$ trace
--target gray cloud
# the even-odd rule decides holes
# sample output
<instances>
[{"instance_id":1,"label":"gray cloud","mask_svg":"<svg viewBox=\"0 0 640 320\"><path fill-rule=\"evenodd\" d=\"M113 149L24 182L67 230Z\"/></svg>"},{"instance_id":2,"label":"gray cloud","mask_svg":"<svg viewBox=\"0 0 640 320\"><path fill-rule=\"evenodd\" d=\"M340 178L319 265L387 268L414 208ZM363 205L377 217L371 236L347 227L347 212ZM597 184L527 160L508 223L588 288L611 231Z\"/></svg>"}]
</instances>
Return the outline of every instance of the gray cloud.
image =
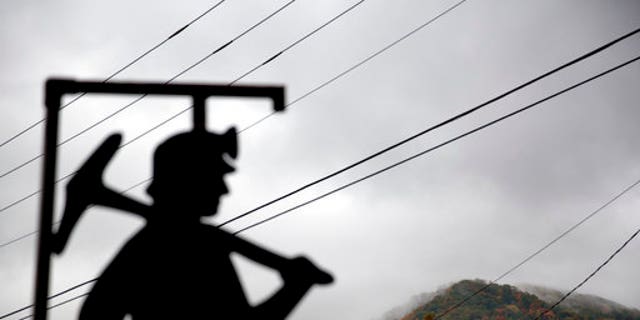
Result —
<instances>
[{"instance_id":1,"label":"gray cloud","mask_svg":"<svg viewBox=\"0 0 640 320\"><path fill-rule=\"evenodd\" d=\"M337 276L335 286L313 289L292 315L291 319L371 319L414 296L462 278L494 279L640 177L638 135L638 65L633 65L516 117L242 235L286 255L305 253ZM228 179L234 193L223 200L220 214L213 221L221 221L330 172L510 88L639 26L637 1L467 2L448 16L350 74L296 104L293 108L242 134L238 172ZM201 1L180 6L170 2L90 4L71 0L49 5L26 1L1 4L0 101L0 137L7 137L42 117L42 81L51 74L97 79L106 76L212 4ZM246 79L246 83L273 83L286 85L289 100L295 99L420 24L454 2L430 3L409 0L396 2L370 1ZM566 289L580 282L640 225L636 213L638 191L633 192L502 281L509 283L526 282ZM435 144L596 73L638 53L638 37L449 127L444 128L263 212L262 218ZM354 2L300 2L186 75L181 80L225 82L234 79ZM229 1L179 37L123 74L121 79L165 80L286 2L236 1ZM83 218L67 254L55 262L54 288L61 288L97 275L114 252L142 223L121 213L95 209ZM160 106L160 99L144 103L66 148L61 170L70 170L111 130L122 130L129 138L182 107L183 100ZM0 314L27 304L31 298L34 239L0 250L0 279L7 289L0 292ZM629 282L640 263L634 242L582 289L639 309L640 291ZM172 132L168 129L141 140L117 157L109 169L107 180L120 190L148 176L152 146ZM32 200L0 215L0 242L36 228L37 202ZM1 182L0 206L38 187L39 166L34 165ZM40 152L41 132L36 131L1 149L0 168L8 168ZM99 118L96 110L111 101L96 96L63 112L69 134L90 118ZM272 280L247 274L254 293L273 285ZM79 304L75 303L54 312L54 319L72 317ZM268 111L262 102L240 122L247 123ZM231 225L233 230L256 220ZM146 200L141 188L133 194ZM186 126L186 118L171 129Z\"/></svg>"}]
</instances>

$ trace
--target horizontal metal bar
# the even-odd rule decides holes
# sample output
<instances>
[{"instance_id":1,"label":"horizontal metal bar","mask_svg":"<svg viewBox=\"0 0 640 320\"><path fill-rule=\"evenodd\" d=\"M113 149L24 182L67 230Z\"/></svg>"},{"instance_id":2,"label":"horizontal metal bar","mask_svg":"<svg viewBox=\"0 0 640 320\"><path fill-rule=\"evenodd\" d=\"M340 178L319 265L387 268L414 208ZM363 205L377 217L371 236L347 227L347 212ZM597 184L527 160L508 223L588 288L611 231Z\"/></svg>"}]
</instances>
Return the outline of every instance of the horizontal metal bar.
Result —
<instances>
[{"instance_id":1,"label":"horizontal metal bar","mask_svg":"<svg viewBox=\"0 0 640 320\"><path fill-rule=\"evenodd\" d=\"M62 95L72 93L98 93L131 94L174 95L197 96L201 97L222 96L253 97L267 97L273 100L275 112L284 110L284 87L280 86L238 86L202 84L184 84L112 82L92 81L78 81L67 79L50 79L46 81L47 100L59 100ZM56 104L45 103L49 105L55 106Z\"/></svg>"}]
</instances>

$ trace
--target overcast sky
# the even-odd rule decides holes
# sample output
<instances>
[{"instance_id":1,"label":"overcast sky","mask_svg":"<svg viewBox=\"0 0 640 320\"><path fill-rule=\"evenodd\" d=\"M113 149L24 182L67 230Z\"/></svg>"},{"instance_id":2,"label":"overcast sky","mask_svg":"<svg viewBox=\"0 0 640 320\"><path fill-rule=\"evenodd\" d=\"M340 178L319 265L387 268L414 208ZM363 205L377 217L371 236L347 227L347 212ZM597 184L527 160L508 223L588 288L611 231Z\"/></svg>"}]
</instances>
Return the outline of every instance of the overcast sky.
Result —
<instances>
[{"instance_id":1,"label":"overcast sky","mask_svg":"<svg viewBox=\"0 0 640 320\"><path fill-rule=\"evenodd\" d=\"M289 257L303 253L336 276L334 285L314 288L291 315L290 319L374 319L415 295L461 279L495 279L640 178L640 89L640 63L635 63L506 121L242 234L246 238ZM227 179L233 193L223 199L220 212L210 223L221 222L346 165L469 108L639 27L640 2L631 0L529 1L469 0L444 17L340 79L294 104L287 112L272 117L241 134L237 171ZM0 141L6 139L43 117L43 82L50 76L102 80L212 6L214 1L45 1L25 0L0 3ZM239 82L286 86L288 102L296 99L454 5L457 1L367 0L346 15ZM640 227L640 190L633 190L544 252L503 279L501 283L529 283L567 290L581 281ZM640 54L640 36L635 36L622 43L456 123L429 134L349 172L229 226L232 231L314 197L537 100ZM226 83L238 77L357 2L298 0L271 19L175 81ZM229 0L115 79L165 81L191 65L288 1ZM53 258L52 293L97 276L127 238L143 225L143 221L118 211L92 209L80 221L64 256ZM148 98L60 148L59 177L71 172L102 139L114 131L123 132L125 142L189 105L188 99ZM30 237L0 249L0 315L32 303L36 237ZM635 240L578 292L596 294L639 309L640 240ZM121 150L106 172L106 182L121 191L150 176L151 152L158 142L190 125L188 113ZM61 139L71 136L135 98L93 96L84 97L63 111ZM211 128L245 127L270 112L270 101L257 99L210 99ZM37 229L37 196L0 213L0 244ZM37 161L0 180L0 207L40 189L41 161ZM0 172L4 172L42 152L43 132L40 126L0 149ZM237 258L238 267L252 302L259 300L279 285L278 275ZM51 319L69 319L78 312L79 301L51 311ZM141 186L130 194L143 201L150 201Z\"/></svg>"}]
</instances>

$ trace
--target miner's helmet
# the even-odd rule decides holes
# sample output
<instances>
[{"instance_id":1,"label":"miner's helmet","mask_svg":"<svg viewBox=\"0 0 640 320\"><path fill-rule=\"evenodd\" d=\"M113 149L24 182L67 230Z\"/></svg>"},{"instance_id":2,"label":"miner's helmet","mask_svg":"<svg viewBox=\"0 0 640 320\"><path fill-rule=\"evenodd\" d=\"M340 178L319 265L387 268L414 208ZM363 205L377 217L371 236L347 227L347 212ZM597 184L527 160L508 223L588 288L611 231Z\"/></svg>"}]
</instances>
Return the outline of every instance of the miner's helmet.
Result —
<instances>
[{"instance_id":1,"label":"miner's helmet","mask_svg":"<svg viewBox=\"0 0 640 320\"><path fill-rule=\"evenodd\" d=\"M203 130L196 130L177 134L162 142L155 150L153 158L153 180L147 190L148 194L154 197L164 195L168 193L174 193L181 188L191 187L201 182L205 179L221 179L224 174L229 173L235 170L231 163L237 156L238 151L237 144L237 134L235 128L231 128L223 134L219 134Z\"/></svg>"}]
</instances>

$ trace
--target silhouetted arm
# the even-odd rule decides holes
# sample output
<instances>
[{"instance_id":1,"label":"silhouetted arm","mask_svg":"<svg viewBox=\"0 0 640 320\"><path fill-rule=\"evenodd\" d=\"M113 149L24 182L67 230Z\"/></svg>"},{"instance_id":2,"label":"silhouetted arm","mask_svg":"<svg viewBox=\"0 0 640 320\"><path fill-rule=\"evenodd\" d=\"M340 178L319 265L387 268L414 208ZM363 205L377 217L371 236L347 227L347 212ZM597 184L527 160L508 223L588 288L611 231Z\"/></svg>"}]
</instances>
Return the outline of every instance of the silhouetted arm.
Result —
<instances>
[{"instance_id":1,"label":"silhouetted arm","mask_svg":"<svg viewBox=\"0 0 640 320\"><path fill-rule=\"evenodd\" d=\"M316 267L311 261L304 257L297 257L289 259L276 254L241 238L226 233L223 230L226 242L231 244L230 248L234 251L256 262L279 271L284 283L282 287L268 299L252 309L256 317L267 319L284 319L294 308L313 285L318 284L327 284L333 281L332 276Z\"/></svg>"},{"instance_id":2,"label":"silhouetted arm","mask_svg":"<svg viewBox=\"0 0 640 320\"><path fill-rule=\"evenodd\" d=\"M314 284L327 284L333 281L333 278L327 273L318 269L312 262L303 257L298 257L293 259L287 260L287 265L284 270L279 271L284 283L282 287L268 299L259 305L255 306L253 309L254 316L266 319L285 319Z\"/></svg>"},{"instance_id":3,"label":"silhouetted arm","mask_svg":"<svg viewBox=\"0 0 640 320\"><path fill-rule=\"evenodd\" d=\"M289 259L272 252L239 237L227 233L221 230L224 234L225 240L228 243L231 250L240 254L258 263L279 271L285 269L289 261Z\"/></svg>"},{"instance_id":4,"label":"silhouetted arm","mask_svg":"<svg viewBox=\"0 0 640 320\"><path fill-rule=\"evenodd\" d=\"M283 257L271 251L265 249L239 237L232 235L222 230L218 230L225 236L225 242L229 244L229 248L233 251L238 253L258 263L279 271L284 277L288 276L285 273L295 272L297 274L303 274L310 278L313 283L324 284L332 282L332 277L327 273L319 269L310 261L303 257L298 257L291 259ZM299 263L301 259L306 260L306 263Z\"/></svg>"}]
</instances>

